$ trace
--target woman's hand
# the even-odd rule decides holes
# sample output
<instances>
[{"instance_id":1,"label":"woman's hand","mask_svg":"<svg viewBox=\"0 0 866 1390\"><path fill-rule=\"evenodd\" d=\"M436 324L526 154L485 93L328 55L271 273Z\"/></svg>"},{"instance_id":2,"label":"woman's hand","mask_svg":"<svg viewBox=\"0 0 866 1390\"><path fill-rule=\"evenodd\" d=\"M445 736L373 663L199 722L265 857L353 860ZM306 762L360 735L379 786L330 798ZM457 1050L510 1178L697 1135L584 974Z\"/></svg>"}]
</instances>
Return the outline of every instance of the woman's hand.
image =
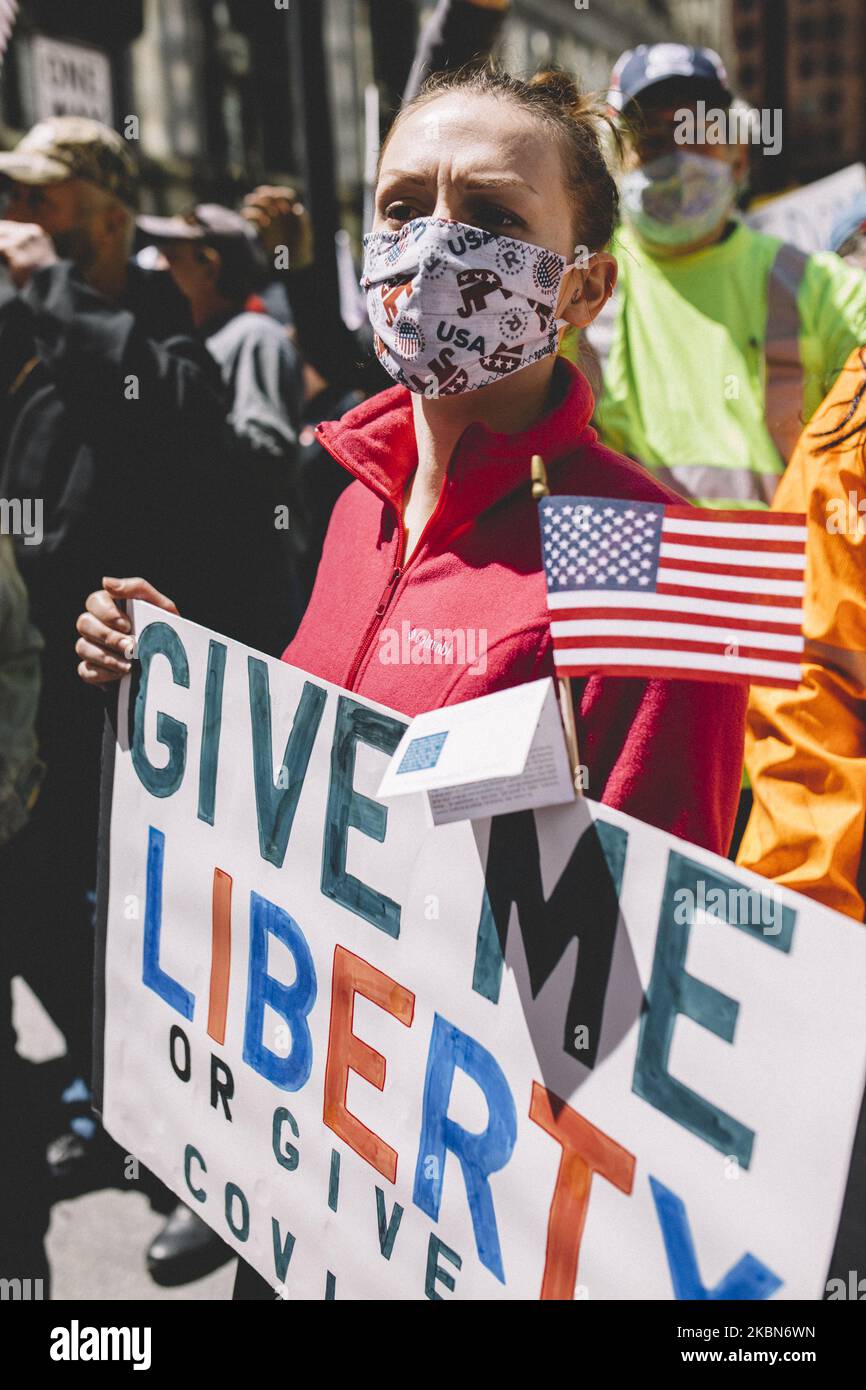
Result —
<instances>
[{"instance_id":1,"label":"woman's hand","mask_svg":"<svg viewBox=\"0 0 866 1390\"><path fill-rule=\"evenodd\" d=\"M170 613L179 614L175 604L143 578L117 578L103 577L103 588L92 593L87 598L85 611L79 616L76 625L79 636L74 648L81 659L77 668L78 675L85 683L99 687L119 680L130 671L135 648L130 621L119 605L121 600L142 599Z\"/></svg>"}]
</instances>

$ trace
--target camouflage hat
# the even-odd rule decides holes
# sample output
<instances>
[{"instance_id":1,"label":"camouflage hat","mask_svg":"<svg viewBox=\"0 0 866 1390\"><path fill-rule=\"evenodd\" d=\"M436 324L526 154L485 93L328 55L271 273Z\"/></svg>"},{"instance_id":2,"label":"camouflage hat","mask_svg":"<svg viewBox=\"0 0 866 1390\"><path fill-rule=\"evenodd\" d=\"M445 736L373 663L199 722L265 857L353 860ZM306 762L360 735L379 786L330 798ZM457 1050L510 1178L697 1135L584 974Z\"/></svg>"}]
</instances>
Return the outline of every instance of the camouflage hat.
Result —
<instances>
[{"instance_id":1,"label":"camouflage hat","mask_svg":"<svg viewBox=\"0 0 866 1390\"><path fill-rule=\"evenodd\" d=\"M126 143L118 133L97 121L81 116L59 116L42 121L32 128L13 151L0 153L0 174L14 181L34 185L58 183L73 178L86 180L114 196L131 209L136 209L138 201L138 175Z\"/></svg>"}]
</instances>

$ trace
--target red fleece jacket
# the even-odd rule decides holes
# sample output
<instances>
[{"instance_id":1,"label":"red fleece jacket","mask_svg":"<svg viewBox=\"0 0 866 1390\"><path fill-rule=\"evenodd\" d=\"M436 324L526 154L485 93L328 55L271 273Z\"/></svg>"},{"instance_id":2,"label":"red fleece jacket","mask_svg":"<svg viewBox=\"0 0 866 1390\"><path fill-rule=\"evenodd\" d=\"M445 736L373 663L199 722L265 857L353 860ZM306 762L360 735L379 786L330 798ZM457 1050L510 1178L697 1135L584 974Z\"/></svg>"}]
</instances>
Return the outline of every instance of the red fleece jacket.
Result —
<instances>
[{"instance_id":1,"label":"red fleece jacket","mask_svg":"<svg viewBox=\"0 0 866 1390\"><path fill-rule=\"evenodd\" d=\"M403 563L402 495L418 461L410 393L400 386L386 391L316 430L322 445L357 478L336 503L308 610L283 660L409 716L554 673L536 504L531 499L530 458L538 452L546 461L551 492L650 501L682 501L634 462L602 446L589 422L594 402L586 378L561 358L556 366L559 404L524 434L497 435L478 422L466 428L455 447L439 503L408 562ZM588 796L721 854L728 850L742 770L746 691L732 684L598 676L572 682L581 759L588 769Z\"/></svg>"}]
</instances>

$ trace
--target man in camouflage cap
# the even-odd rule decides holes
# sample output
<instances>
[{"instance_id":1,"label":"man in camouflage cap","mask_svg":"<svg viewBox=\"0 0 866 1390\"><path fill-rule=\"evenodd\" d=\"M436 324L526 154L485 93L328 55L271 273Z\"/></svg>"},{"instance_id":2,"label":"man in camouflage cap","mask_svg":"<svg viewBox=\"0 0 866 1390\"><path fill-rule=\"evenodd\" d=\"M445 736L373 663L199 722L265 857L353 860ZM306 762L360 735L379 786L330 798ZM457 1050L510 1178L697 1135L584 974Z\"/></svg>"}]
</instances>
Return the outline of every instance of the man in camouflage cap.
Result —
<instances>
[{"instance_id":1,"label":"man in camouflage cap","mask_svg":"<svg viewBox=\"0 0 866 1390\"><path fill-rule=\"evenodd\" d=\"M91 119L78 116L61 116L39 122L11 152L0 153L0 180L9 186L8 204L0 228L0 259L4 260L16 285L24 284L35 269L62 259L71 260L92 287L116 299L122 295L134 229L134 211L138 204L137 171L124 139L115 131Z\"/></svg>"}]
</instances>

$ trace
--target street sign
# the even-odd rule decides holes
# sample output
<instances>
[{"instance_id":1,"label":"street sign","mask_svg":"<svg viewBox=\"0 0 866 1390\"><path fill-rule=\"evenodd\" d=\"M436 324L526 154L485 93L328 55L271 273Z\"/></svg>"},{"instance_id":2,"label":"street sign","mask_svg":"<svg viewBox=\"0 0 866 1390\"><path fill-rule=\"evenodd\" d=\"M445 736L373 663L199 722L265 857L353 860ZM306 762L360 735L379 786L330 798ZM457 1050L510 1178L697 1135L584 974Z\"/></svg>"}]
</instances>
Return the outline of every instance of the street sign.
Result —
<instances>
[{"instance_id":1,"label":"street sign","mask_svg":"<svg viewBox=\"0 0 866 1390\"><path fill-rule=\"evenodd\" d=\"M104 52L84 45L36 35L31 43L33 117L37 120L63 115L78 115L90 117L110 126L113 122L112 79L110 60Z\"/></svg>"}]
</instances>

